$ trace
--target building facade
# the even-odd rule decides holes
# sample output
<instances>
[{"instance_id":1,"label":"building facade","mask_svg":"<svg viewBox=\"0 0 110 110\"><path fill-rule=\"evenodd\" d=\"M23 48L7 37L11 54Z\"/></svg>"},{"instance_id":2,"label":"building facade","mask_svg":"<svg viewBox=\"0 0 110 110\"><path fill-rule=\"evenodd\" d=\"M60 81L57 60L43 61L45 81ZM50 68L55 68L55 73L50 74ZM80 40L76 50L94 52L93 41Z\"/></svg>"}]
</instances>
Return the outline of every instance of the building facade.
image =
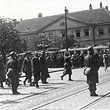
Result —
<instances>
[{"instance_id":1,"label":"building facade","mask_svg":"<svg viewBox=\"0 0 110 110\"><path fill-rule=\"evenodd\" d=\"M102 5L102 3L100 3L100 8L96 9L92 9L92 5L90 3L89 10L85 10L71 13L67 13L67 37L71 36L74 40L75 41L73 45L73 47L78 45L79 43L80 45L80 47L85 47L85 46L98 44L105 45L107 46L110 41L110 11L109 11L107 6L104 8ZM45 45L52 47L57 47L60 49L64 48L63 47L62 43L65 39L65 15L63 14L59 15L58 15L43 17L41 16L37 18L25 20L20 21L16 28L20 31L20 33L21 39L25 39L27 42L27 46L28 50L37 50L40 44L41 46L42 42L42 38L43 39L46 41Z\"/></svg>"}]
</instances>

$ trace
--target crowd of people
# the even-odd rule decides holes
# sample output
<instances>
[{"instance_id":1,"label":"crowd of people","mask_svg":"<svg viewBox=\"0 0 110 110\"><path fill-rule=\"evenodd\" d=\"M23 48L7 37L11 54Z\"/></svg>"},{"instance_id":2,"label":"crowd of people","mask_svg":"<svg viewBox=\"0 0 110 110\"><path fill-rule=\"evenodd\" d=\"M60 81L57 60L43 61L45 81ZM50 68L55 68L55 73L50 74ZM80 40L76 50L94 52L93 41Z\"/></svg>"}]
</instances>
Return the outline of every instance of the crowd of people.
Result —
<instances>
[{"instance_id":1,"label":"crowd of people","mask_svg":"<svg viewBox=\"0 0 110 110\"><path fill-rule=\"evenodd\" d=\"M41 78L42 84L48 84L47 79L48 78L50 77L48 70L48 69L45 56L43 52L42 51L41 56L38 56L38 53L36 53L33 55L32 56L31 52L27 52L22 60L19 56L17 56L16 52L12 51L10 54L10 57L6 64L7 65L4 65L2 57L1 56L0 68L1 72L0 70L0 78L1 78L0 80L1 88L4 88L3 83L3 82L7 82L5 83L9 86L12 86L12 93L15 94L19 94L21 93L17 91L17 89L19 85L19 80L21 73L25 73L25 78L23 82L24 85L26 85L26 81L28 81L30 84L30 86L36 86L37 89L39 87L38 82ZM34 81L32 81L32 76L34 77Z\"/></svg>"},{"instance_id":2,"label":"crowd of people","mask_svg":"<svg viewBox=\"0 0 110 110\"><path fill-rule=\"evenodd\" d=\"M60 68L64 67L64 57L63 53L56 53L54 54L49 55L45 58L47 59L47 63L48 67L53 68L51 67L56 68ZM78 54L71 54L70 57L71 55L71 60L72 66L76 68L83 67L84 67L84 55L86 54L82 54L76 53Z\"/></svg>"},{"instance_id":3,"label":"crowd of people","mask_svg":"<svg viewBox=\"0 0 110 110\"><path fill-rule=\"evenodd\" d=\"M64 67L65 60L64 59L66 51L65 53L57 53L51 54L46 56L47 64L48 67L51 68L60 68ZM84 57L87 55L87 51L84 52L70 53L69 54L71 60L72 68L81 68L85 67L84 61ZM93 51L98 54L100 62L100 65L105 67L105 71L107 71L107 67L110 65L109 61L110 63L110 54L108 50L102 50L104 51L98 50Z\"/></svg>"},{"instance_id":4,"label":"crowd of people","mask_svg":"<svg viewBox=\"0 0 110 110\"><path fill-rule=\"evenodd\" d=\"M4 88L3 82L7 82L5 83L9 86L12 86L12 93L15 94L19 94L21 93L17 91L17 89L19 85L19 79L22 74L20 73L25 73L25 78L23 82L24 86L25 85L27 84L27 80L30 85L30 86L34 86L39 89L39 85L38 81L41 80L42 84L48 84L47 80L50 76L48 71L48 67L60 68L58 67L64 68L63 73L61 77L61 81L65 75L69 75L69 81L73 81L71 78L72 72L72 68L79 68L88 67L92 68L91 71L95 75L87 75L87 83L89 84L89 88L91 95L91 96L98 95L95 93L96 87L96 83L98 83L98 71L100 66L104 66L105 67L105 71L107 71L107 69L110 63L108 62L110 61L109 59L110 53L107 51L103 52L103 54L98 51L96 52L95 53L92 47L92 49L88 49L88 51L85 55L85 53L75 54L70 54L69 52L65 52L64 56L62 53L58 53L51 55L47 55L43 52L41 52L40 56L37 52L33 54L31 52L27 52L24 56L17 55L17 53L13 51L10 53L9 58L7 61L6 66L3 62L3 59L1 55L0 60L0 80L1 88ZM32 80L32 75L34 78L34 80ZM94 78L91 78L92 77Z\"/></svg>"}]
</instances>

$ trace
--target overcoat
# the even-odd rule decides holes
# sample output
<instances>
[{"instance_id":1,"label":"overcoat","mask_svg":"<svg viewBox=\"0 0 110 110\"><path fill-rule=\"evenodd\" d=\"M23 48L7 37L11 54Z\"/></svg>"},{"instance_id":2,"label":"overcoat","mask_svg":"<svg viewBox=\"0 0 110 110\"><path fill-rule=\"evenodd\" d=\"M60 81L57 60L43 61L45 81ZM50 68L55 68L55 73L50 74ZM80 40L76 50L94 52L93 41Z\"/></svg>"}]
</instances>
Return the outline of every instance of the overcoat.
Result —
<instances>
[{"instance_id":1,"label":"overcoat","mask_svg":"<svg viewBox=\"0 0 110 110\"><path fill-rule=\"evenodd\" d=\"M19 73L21 68L20 67L20 63L17 59L15 60L11 58L7 63L7 71L9 69L13 70L11 72L10 78L11 80L11 84L14 85L19 86Z\"/></svg>"},{"instance_id":2,"label":"overcoat","mask_svg":"<svg viewBox=\"0 0 110 110\"><path fill-rule=\"evenodd\" d=\"M50 77L48 70L46 59L44 56L42 56L40 57L40 61L41 73L41 79L45 79Z\"/></svg>"},{"instance_id":3,"label":"overcoat","mask_svg":"<svg viewBox=\"0 0 110 110\"><path fill-rule=\"evenodd\" d=\"M32 60L32 70L33 74L35 77L35 78L37 81L40 80L40 71L41 73L40 61L38 57L33 57Z\"/></svg>"},{"instance_id":4,"label":"overcoat","mask_svg":"<svg viewBox=\"0 0 110 110\"><path fill-rule=\"evenodd\" d=\"M27 78L30 78L32 75L32 70L31 59L26 57L23 62L23 66L22 67L23 71L26 75Z\"/></svg>"},{"instance_id":5,"label":"overcoat","mask_svg":"<svg viewBox=\"0 0 110 110\"><path fill-rule=\"evenodd\" d=\"M93 54L93 55L88 54L85 58L85 64L86 66L91 68L90 71L90 72L87 76L87 82L88 84L99 83L98 73L99 65L98 59L97 55Z\"/></svg>"},{"instance_id":6,"label":"overcoat","mask_svg":"<svg viewBox=\"0 0 110 110\"><path fill-rule=\"evenodd\" d=\"M6 77L5 66L1 58L0 60L0 83L5 82L6 81Z\"/></svg>"},{"instance_id":7,"label":"overcoat","mask_svg":"<svg viewBox=\"0 0 110 110\"><path fill-rule=\"evenodd\" d=\"M71 65L69 63L65 63L64 66L63 74L65 75L68 74L72 74Z\"/></svg>"}]
</instances>

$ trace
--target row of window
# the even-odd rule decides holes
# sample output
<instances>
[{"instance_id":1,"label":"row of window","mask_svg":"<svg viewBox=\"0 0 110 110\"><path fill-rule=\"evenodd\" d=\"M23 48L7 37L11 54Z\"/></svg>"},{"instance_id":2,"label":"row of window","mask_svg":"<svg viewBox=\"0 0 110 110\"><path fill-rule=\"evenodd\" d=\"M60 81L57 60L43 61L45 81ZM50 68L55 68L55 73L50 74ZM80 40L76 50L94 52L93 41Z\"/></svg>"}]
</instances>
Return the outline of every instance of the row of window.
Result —
<instances>
[{"instance_id":1,"label":"row of window","mask_svg":"<svg viewBox=\"0 0 110 110\"><path fill-rule=\"evenodd\" d=\"M91 36L91 31L88 29L84 29L84 33L85 37L87 36ZM100 28L102 29L98 29L97 35L99 36L103 36L104 34L104 29ZM76 37L81 37L81 30L79 29L77 30L76 31ZM108 28L108 36L110 33L110 28Z\"/></svg>"},{"instance_id":2,"label":"row of window","mask_svg":"<svg viewBox=\"0 0 110 110\"><path fill-rule=\"evenodd\" d=\"M85 37L90 36L91 36L91 31L88 29L84 29L84 35ZM77 38L81 37L81 29L76 29L75 32L75 37L79 37ZM104 29L102 28L100 29L98 29L97 35L99 36L103 36L104 34ZM66 36L65 35L65 31L64 30L62 31L61 32L62 37ZM51 32L48 33L49 36L53 36L53 33ZM110 35L110 28L108 28L108 35Z\"/></svg>"}]
</instances>

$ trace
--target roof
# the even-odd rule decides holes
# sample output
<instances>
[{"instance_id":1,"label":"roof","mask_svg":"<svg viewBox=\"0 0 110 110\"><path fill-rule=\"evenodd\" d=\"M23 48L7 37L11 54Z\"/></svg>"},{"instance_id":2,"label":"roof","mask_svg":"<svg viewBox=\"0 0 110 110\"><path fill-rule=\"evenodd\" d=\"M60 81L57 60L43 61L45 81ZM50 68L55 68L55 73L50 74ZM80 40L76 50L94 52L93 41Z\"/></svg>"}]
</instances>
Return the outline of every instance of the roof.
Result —
<instances>
[{"instance_id":1,"label":"roof","mask_svg":"<svg viewBox=\"0 0 110 110\"><path fill-rule=\"evenodd\" d=\"M95 9L80 11L72 13L70 13L70 16L78 19L85 22L92 23L99 23L110 22L110 12L104 8L97 8L99 9Z\"/></svg>"},{"instance_id":2,"label":"roof","mask_svg":"<svg viewBox=\"0 0 110 110\"><path fill-rule=\"evenodd\" d=\"M50 23L56 20L60 17L62 16L60 15L56 15L54 16L42 17L38 18L30 19L19 21L19 22L16 27L16 29L20 31L21 32L35 31L37 31Z\"/></svg>"},{"instance_id":3,"label":"roof","mask_svg":"<svg viewBox=\"0 0 110 110\"><path fill-rule=\"evenodd\" d=\"M110 12L104 8L98 8L100 9L96 9L86 10L80 11L69 13L68 12L68 16L69 16L75 20L75 19L82 22L89 23L110 23ZM63 14L59 14L61 15L56 15L44 17L37 18L24 20L20 21L19 22L16 27L18 31L19 30L21 32L36 32L40 30L44 27L48 26L50 24L63 16L65 15Z\"/></svg>"}]
</instances>

